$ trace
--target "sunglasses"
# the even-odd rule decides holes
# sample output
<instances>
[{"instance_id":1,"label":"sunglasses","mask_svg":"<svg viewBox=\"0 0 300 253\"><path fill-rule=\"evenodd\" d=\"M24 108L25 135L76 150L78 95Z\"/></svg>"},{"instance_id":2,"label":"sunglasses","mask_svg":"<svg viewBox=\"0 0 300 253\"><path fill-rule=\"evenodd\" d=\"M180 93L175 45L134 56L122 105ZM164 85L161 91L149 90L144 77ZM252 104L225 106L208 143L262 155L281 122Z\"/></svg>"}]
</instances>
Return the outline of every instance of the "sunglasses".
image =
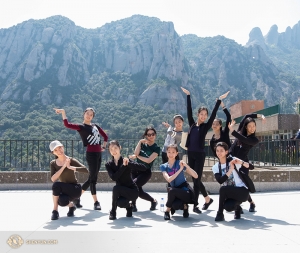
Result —
<instances>
[{"instance_id":1,"label":"sunglasses","mask_svg":"<svg viewBox=\"0 0 300 253\"><path fill-rule=\"evenodd\" d=\"M147 134L147 137L155 136L157 134L153 133L149 133L151 134Z\"/></svg>"}]
</instances>

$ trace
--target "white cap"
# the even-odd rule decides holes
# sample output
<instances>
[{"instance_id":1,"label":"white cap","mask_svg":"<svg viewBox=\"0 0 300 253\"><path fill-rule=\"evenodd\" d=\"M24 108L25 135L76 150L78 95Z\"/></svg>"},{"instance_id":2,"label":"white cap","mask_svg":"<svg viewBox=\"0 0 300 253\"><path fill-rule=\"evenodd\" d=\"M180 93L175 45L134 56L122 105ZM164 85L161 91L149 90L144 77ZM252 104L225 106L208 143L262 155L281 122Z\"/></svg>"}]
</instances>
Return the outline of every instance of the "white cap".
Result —
<instances>
[{"instance_id":1,"label":"white cap","mask_svg":"<svg viewBox=\"0 0 300 253\"><path fill-rule=\"evenodd\" d=\"M64 146L63 145L60 141L56 140L55 140L51 142L49 146L49 147L51 151L52 153L54 149L60 146Z\"/></svg>"}]
</instances>

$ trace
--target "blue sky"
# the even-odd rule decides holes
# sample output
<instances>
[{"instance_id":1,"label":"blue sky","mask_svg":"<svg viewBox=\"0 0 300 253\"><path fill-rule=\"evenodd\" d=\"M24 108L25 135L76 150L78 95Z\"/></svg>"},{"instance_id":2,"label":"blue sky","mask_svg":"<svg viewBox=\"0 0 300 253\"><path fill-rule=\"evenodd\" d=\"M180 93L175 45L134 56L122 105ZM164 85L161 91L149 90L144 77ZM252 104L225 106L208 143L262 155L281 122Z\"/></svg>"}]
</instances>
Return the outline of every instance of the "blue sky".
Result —
<instances>
[{"instance_id":1,"label":"blue sky","mask_svg":"<svg viewBox=\"0 0 300 253\"><path fill-rule=\"evenodd\" d=\"M286 27L296 25L300 19L300 0L180 0L153 0L149 1L139 0L63 0L10 0L1 4L0 15L0 28L7 28L32 18L33 19L43 19L55 15L62 15L70 19L80 26L87 28L93 28L100 27L106 23L129 17L135 14L139 14L147 16L156 17L163 21L170 21L174 23L175 29L179 35L192 33L202 37L221 35L234 40L243 45L248 41L248 35L252 28L256 27L260 27L265 36L272 25L277 24L280 33L285 31Z\"/></svg>"}]
</instances>

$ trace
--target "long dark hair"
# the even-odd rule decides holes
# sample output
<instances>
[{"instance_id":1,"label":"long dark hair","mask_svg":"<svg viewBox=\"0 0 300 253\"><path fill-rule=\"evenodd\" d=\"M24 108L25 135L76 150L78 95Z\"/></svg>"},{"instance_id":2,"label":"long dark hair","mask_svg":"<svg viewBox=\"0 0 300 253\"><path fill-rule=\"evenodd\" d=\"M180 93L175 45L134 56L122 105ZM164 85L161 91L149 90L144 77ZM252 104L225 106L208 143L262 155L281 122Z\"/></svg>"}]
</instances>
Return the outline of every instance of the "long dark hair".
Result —
<instances>
[{"instance_id":1,"label":"long dark hair","mask_svg":"<svg viewBox=\"0 0 300 253\"><path fill-rule=\"evenodd\" d=\"M121 149L121 147L120 143L116 140L113 140L109 142L109 146L108 147L111 145L115 145L120 148L118 149ZM112 160L114 160L114 158L112 155Z\"/></svg>"},{"instance_id":2,"label":"long dark hair","mask_svg":"<svg viewBox=\"0 0 300 253\"><path fill-rule=\"evenodd\" d=\"M217 118L214 120L218 121L221 126L220 129L221 132L222 128L222 120Z\"/></svg>"},{"instance_id":3,"label":"long dark hair","mask_svg":"<svg viewBox=\"0 0 300 253\"><path fill-rule=\"evenodd\" d=\"M155 131L154 132L156 135L156 130L153 128L155 127L149 126L145 129L144 133L142 137L145 138L146 137L149 130Z\"/></svg>"},{"instance_id":4,"label":"long dark hair","mask_svg":"<svg viewBox=\"0 0 300 253\"><path fill-rule=\"evenodd\" d=\"M175 152L179 152L178 148L176 144L171 144L169 145L168 145L166 150L167 152L169 148L173 148L177 151ZM179 160L179 156L177 155L175 158L175 160Z\"/></svg>"},{"instance_id":5,"label":"long dark hair","mask_svg":"<svg viewBox=\"0 0 300 253\"><path fill-rule=\"evenodd\" d=\"M225 151L229 151L229 146L224 142L218 142L215 146L214 148L216 152L216 148L219 147L223 147ZM227 155L226 160L226 162L230 162L232 158L230 155ZM219 158L218 159L219 161Z\"/></svg>"},{"instance_id":6,"label":"long dark hair","mask_svg":"<svg viewBox=\"0 0 300 253\"><path fill-rule=\"evenodd\" d=\"M242 127L239 132L242 135L246 137L247 135L247 126L250 122L254 122L254 123L256 127L256 122L253 118L249 117L245 119ZM243 144L238 140L237 144L239 145ZM255 136L255 131L254 134Z\"/></svg>"}]
</instances>

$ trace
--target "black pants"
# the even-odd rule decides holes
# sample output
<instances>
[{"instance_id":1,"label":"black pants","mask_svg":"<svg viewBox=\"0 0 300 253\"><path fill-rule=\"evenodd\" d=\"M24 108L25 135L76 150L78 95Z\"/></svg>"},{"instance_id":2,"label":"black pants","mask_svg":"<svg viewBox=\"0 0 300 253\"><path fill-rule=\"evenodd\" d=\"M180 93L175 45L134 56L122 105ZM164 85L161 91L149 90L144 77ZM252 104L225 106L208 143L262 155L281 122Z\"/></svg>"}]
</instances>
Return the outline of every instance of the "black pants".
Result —
<instances>
[{"instance_id":1,"label":"black pants","mask_svg":"<svg viewBox=\"0 0 300 253\"><path fill-rule=\"evenodd\" d=\"M122 208L130 207L129 206L129 201L136 201L137 197L138 199L139 192L137 187L133 188L131 188L124 186L119 185L115 185L113 188L112 197L112 211L116 211L117 207L118 206Z\"/></svg>"},{"instance_id":2,"label":"black pants","mask_svg":"<svg viewBox=\"0 0 300 253\"><path fill-rule=\"evenodd\" d=\"M100 169L101 163L101 152L86 152L86 160L88 164L89 170L89 176L86 182L82 185L82 188L85 192L90 186L90 190L92 195L96 195L96 187L98 175Z\"/></svg>"},{"instance_id":3,"label":"black pants","mask_svg":"<svg viewBox=\"0 0 300 253\"><path fill-rule=\"evenodd\" d=\"M151 196L142 189L142 186L146 184L148 182L152 175L152 171L149 169L145 171L136 171L132 173L132 176L133 180L136 184L138 186L139 194L138 196L143 199L149 201L153 202L154 200ZM132 202L135 204L135 201Z\"/></svg>"},{"instance_id":4,"label":"black pants","mask_svg":"<svg viewBox=\"0 0 300 253\"><path fill-rule=\"evenodd\" d=\"M198 178L197 179L193 178L193 184L195 195L195 202L196 200L195 206L199 205L198 204L198 199L200 192L204 197L208 196L205 187L201 181L202 174L205 161L205 152L198 152L188 151L188 165L198 174Z\"/></svg>"},{"instance_id":5,"label":"black pants","mask_svg":"<svg viewBox=\"0 0 300 253\"><path fill-rule=\"evenodd\" d=\"M225 186L222 186L219 191L219 207L218 212L223 213L224 208L224 204L227 199L232 199L237 201L237 203L241 203L247 201L247 200L249 196L249 190L244 187Z\"/></svg>"},{"instance_id":6,"label":"black pants","mask_svg":"<svg viewBox=\"0 0 300 253\"><path fill-rule=\"evenodd\" d=\"M74 184L59 182L54 182L52 186L52 194L55 196L59 196L58 204L61 206L65 206L69 204L69 202L75 200L73 199L78 199L81 195L81 185L79 184Z\"/></svg>"},{"instance_id":7,"label":"black pants","mask_svg":"<svg viewBox=\"0 0 300 253\"><path fill-rule=\"evenodd\" d=\"M249 173L249 169L247 169L247 168L243 166L239 169L244 172L246 172L244 173L248 175ZM249 193L248 202L252 203L250 202L252 202L252 199ZM247 159L246 158L245 161L246 162L250 162L249 161L250 160ZM249 160L248 161L246 161L246 160Z\"/></svg>"},{"instance_id":8,"label":"black pants","mask_svg":"<svg viewBox=\"0 0 300 253\"><path fill-rule=\"evenodd\" d=\"M176 205L175 208L173 206L174 202L179 202L174 200L178 200L177 199L181 200L182 204L187 204L191 202L191 196L188 190L186 190L179 188L169 188L168 194L168 198L166 203L166 207L171 208L172 206L175 210L179 209L183 209L183 207Z\"/></svg>"}]
</instances>

